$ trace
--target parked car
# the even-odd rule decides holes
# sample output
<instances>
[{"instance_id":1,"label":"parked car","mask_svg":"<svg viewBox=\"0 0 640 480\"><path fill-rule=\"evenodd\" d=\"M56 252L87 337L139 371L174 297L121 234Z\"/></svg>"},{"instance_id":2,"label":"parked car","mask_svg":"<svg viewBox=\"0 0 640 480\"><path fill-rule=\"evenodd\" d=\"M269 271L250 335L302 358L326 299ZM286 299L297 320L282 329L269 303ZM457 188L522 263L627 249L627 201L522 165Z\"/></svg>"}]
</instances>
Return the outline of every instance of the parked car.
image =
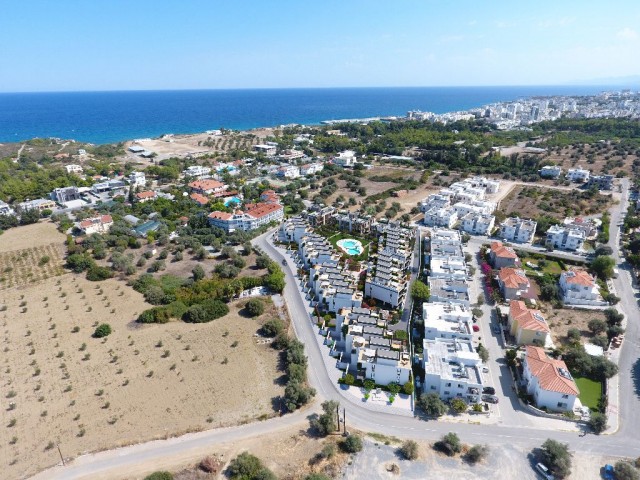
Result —
<instances>
[{"instance_id":1,"label":"parked car","mask_svg":"<svg viewBox=\"0 0 640 480\"><path fill-rule=\"evenodd\" d=\"M494 387L493 387L488 386L483 388L483 394L494 395L495 395L495 391L496 392Z\"/></svg>"},{"instance_id":2,"label":"parked car","mask_svg":"<svg viewBox=\"0 0 640 480\"><path fill-rule=\"evenodd\" d=\"M476 324L475 323L472 327L473 331L475 332L479 332L480 329L478 325Z\"/></svg>"},{"instance_id":3,"label":"parked car","mask_svg":"<svg viewBox=\"0 0 640 480\"><path fill-rule=\"evenodd\" d=\"M555 477L551 474L549 469L545 465L541 463L537 463L535 467L537 471L541 476L547 480L555 480Z\"/></svg>"},{"instance_id":4,"label":"parked car","mask_svg":"<svg viewBox=\"0 0 640 480\"><path fill-rule=\"evenodd\" d=\"M482 372L487 373L489 372L489 368L487 366L483 366L482 368Z\"/></svg>"},{"instance_id":5,"label":"parked car","mask_svg":"<svg viewBox=\"0 0 640 480\"><path fill-rule=\"evenodd\" d=\"M498 325L494 325L493 328L493 332L496 334L500 334L501 332L501 327Z\"/></svg>"},{"instance_id":6,"label":"parked car","mask_svg":"<svg viewBox=\"0 0 640 480\"><path fill-rule=\"evenodd\" d=\"M615 478L614 468L611 464L606 464L603 469L603 478L606 480L614 480Z\"/></svg>"},{"instance_id":7,"label":"parked car","mask_svg":"<svg viewBox=\"0 0 640 480\"><path fill-rule=\"evenodd\" d=\"M494 395L482 395L482 401L490 403L497 404L499 401L498 397Z\"/></svg>"}]
</instances>

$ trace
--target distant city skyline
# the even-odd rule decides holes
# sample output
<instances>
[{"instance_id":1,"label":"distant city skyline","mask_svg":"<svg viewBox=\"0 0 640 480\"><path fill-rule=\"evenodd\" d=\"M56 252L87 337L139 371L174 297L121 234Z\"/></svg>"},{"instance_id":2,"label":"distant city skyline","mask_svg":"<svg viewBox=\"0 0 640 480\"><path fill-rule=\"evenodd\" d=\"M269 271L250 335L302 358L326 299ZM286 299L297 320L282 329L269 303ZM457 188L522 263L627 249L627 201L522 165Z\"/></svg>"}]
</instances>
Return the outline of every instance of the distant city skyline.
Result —
<instances>
[{"instance_id":1,"label":"distant city skyline","mask_svg":"<svg viewBox=\"0 0 640 480\"><path fill-rule=\"evenodd\" d=\"M326 0L318 3L284 0L276 2L213 2L205 0L188 0L178 3L146 0L98 2L33 0L29 2L7 2L0 17L0 43L6 47L0 52L0 92L207 89L538 85L564 85L579 84L640 86L640 2L620 0L612 4L592 0L555 2L544 0L531 4L498 0L488 3L464 0L450 4L433 0L405 0L396 4L375 0Z\"/></svg>"}]
</instances>

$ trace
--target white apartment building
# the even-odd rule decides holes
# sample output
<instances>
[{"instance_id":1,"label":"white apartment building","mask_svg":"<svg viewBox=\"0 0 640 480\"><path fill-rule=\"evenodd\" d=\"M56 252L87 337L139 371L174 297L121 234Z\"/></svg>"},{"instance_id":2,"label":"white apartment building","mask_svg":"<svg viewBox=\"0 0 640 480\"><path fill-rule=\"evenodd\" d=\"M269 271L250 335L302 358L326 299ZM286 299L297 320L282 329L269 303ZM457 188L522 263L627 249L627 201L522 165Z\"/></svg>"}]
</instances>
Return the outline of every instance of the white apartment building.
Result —
<instances>
[{"instance_id":1,"label":"white apartment building","mask_svg":"<svg viewBox=\"0 0 640 480\"><path fill-rule=\"evenodd\" d=\"M137 187L144 187L146 184L146 177L144 172L136 171L135 171L130 174L128 178L129 182L134 188Z\"/></svg>"},{"instance_id":2,"label":"white apartment building","mask_svg":"<svg viewBox=\"0 0 640 480\"><path fill-rule=\"evenodd\" d=\"M469 213L488 214L492 214L497 205L493 202L484 201L480 200L474 200L468 203L462 202L458 202L453 205L454 210L455 210L460 218Z\"/></svg>"},{"instance_id":3,"label":"white apartment building","mask_svg":"<svg viewBox=\"0 0 640 480\"><path fill-rule=\"evenodd\" d=\"M280 204L266 203L258 203L256 204L246 204L243 211L238 210L233 213L214 211L208 215L208 221L211 226L223 229L227 232L232 232L237 230L250 231L272 222L278 222L282 220L284 216L284 209Z\"/></svg>"},{"instance_id":4,"label":"white apartment building","mask_svg":"<svg viewBox=\"0 0 640 480\"><path fill-rule=\"evenodd\" d=\"M531 244L533 240L537 226L537 221L521 219L518 217L511 217L504 220L500 225L500 231L499 235L503 240L516 243Z\"/></svg>"},{"instance_id":5,"label":"white apartment building","mask_svg":"<svg viewBox=\"0 0 640 480\"><path fill-rule=\"evenodd\" d=\"M590 170L582 169L579 165L577 168L572 169L568 169L566 177L569 181L579 183L583 183L588 181L590 176Z\"/></svg>"},{"instance_id":6,"label":"white apartment building","mask_svg":"<svg viewBox=\"0 0 640 480\"><path fill-rule=\"evenodd\" d=\"M277 171L276 175L283 178L291 178L291 179L300 177L300 168L294 165L281 166Z\"/></svg>"},{"instance_id":7,"label":"white apartment building","mask_svg":"<svg viewBox=\"0 0 640 480\"><path fill-rule=\"evenodd\" d=\"M442 259L438 258L432 258L430 262L430 276L434 278L441 278L453 280L466 280L468 276L466 264L463 258L446 258Z\"/></svg>"},{"instance_id":8,"label":"white apartment building","mask_svg":"<svg viewBox=\"0 0 640 480\"><path fill-rule=\"evenodd\" d=\"M425 212L424 221L424 225L431 227L437 227L452 228L458 220L458 213L451 207L433 207Z\"/></svg>"},{"instance_id":9,"label":"white apartment building","mask_svg":"<svg viewBox=\"0 0 640 480\"><path fill-rule=\"evenodd\" d=\"M439 208L439 209L451 206L451 198L449 195L437 194L432 194L420 202L420 211L424 213L430 210L435 208Z\"/></svg>"},{"instance_id":10,"label":"white apartment building","mask_svg":"<svg viewBox=\"0 0 640 480\"><path fill-rule=\"evenodd\" d=\"M304 176L311 175L312 175L319 172L323 170L324 167L322 163L317 162L315 163L311 163L303 165L300 168L300 174Z\"/></svg>"},{"instance_id":11,"label":"white apartment building","mask_svg":"<svg viewBox=\"0 0 640 480\"><path fill-rule=\"evenodd\" d=\"M582 249L584 243L586 239L585 231L579 229L566 227L558 225L553 225L547 230L546 237L546 243L556 248L574 251Z\"/></svg>"},{"instance_id":12,"label":"white apartment building","mask_svg":"<svg viewBox=\"0 0 640 480\"><path fill-rule=\"evenodd\" d=\"M272 157L276 156L277 152L277 146L266 144L258 144L253 146L253 151L264 154L267 157Z\"/></svg>"},{"instance_id":13,"label":"white apartment building","mask_svg":"<svg viewBox=\"0 0 640 480\"><path fill-rule=\"evenodd\" d=\"M333 157L333 164L343 167L353 167L356 162L356 155L354 151L350 150L346 150L339 153L337 156Z\"/></svg>"},{"instance_id":14,"label":"white apartment building","mask_svg":"<svg viewBox=\"0 0 640 480\"><path fill-rule=\"evenodd\" d=\"M71 173L75 174L79 174L83 173L83 169L81 165L73 164L68 164L70 165L65 165L65 170L66 168L67 173L71 174Z\"/></svg>"},{"instance_id":15,"label":"white apartment building","mask_svg":"<svg viewBox=\"0 0 640 480\"><path fill-rule=\"evenodd\" d=\"M438 338L431 340L423 339L424 365L425 376L423 387L423 393L437 393L442 400L449 400L453 398L460 398L470 403L480 402L483 385L483 380L480 368L481 362L479 356L475 351L471 340L457 339L447 339Z\"/></svg>"},{"instance_id":16,"label":"white apartment building","mask_svg":"<svg viewBox=\"0 0 640 480\"><path fill-rule=\"evenodd\" d=\"M298 244L301 242L304 237L312 233L312 230L308 222L300 217L292 217L281 224L278 233L278 237L279 241L287 243L294 242Z\"/></svg>"},{"instance_id":17,"label":"white apartment building","mask_svg":"<svg viewBox=\"0 0 640 480\"><path fill-rule=\"evenodd\" d=\"M439 302L437 303L423 303L423 316L425 332L425 338L429 340L435 340L436 338L453 339L471 339L473 335L472 330L472 313L468 306L460 304L452 303Z\"/></svg>"},{"instance_id":18,"label":"white apartment building","mask_svg":"<svg viewBox=\"0 0 640 480\"><path fill-rule=\"evenodd\" d=\"M559 282L559 287L561 291L563 302L568 305L579 305L602 306L607 305L600 294L599 288L593 276L583 270L572 269L561 274Z\"/></svg>"},{"instance_id":19,"label":"white apartment building","mask_svg":"<svg viewBox=\"0 0 640 480\"><path fill-rule=\"evenodd\" d=\"M429 302L442 302L460 304L468 308L470 306L469 283L465 280L454 280L442 278L433 278L429 277L428 284L430 291L430 295Z\"/></svg>"},{"instance_id":20,"label":"white apartment building","mask_svg":"<svg viewBox=\"0 0 640 480\"><path fill-rule=\"evenodd\" d=\"M462 217L460 226L461 230L467 233L475 235L490 235L494 228L495 222L495 216L490 214L476 213L469 213Z\"/></svg>"},{"instance_id":21,"label":"white apartment building","mask_svg":"<svg viewBox=\"0 0 640 480\"><path fill-rule=\"evenodd\" d=\"M197 165L193 165L184 170L183 173L185 176L192 177L200 177L209 176L211 172L211 168L209 167Z\"/></svg>"}]
</instances>

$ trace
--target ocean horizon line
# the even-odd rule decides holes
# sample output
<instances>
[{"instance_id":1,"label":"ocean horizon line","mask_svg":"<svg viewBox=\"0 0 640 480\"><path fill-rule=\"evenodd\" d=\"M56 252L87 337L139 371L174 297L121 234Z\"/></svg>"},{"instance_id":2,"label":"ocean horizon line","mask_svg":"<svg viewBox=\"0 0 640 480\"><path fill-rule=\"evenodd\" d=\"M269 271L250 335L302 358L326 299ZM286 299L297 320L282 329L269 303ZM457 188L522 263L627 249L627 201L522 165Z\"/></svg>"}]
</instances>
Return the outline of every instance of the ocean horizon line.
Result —
<instances>
[{"instance_id":1,"label":"ocean horizon line","mask_svg":"<svg viewBox=\"0 0 640 480\"><path fill-rule=\"evenodd\" d=\"M48 90L26 91L0 91L0 95L39 94L105 93L134 93L189 92L222 92L253 91L275 91L298 90L352 90L415 89L463 89L467 88L476 89L519 88L586 88L626 89L635 85L596 83L563 83L551 84L526 84L478 85L432 85L392 86L327 86L323 87L317 86L303 87L299 86L293 87L227 87L205 88L177 88L143 89L81 90ZM575 94L578 96L583 94Z\"/></svg>"}]
</instances>

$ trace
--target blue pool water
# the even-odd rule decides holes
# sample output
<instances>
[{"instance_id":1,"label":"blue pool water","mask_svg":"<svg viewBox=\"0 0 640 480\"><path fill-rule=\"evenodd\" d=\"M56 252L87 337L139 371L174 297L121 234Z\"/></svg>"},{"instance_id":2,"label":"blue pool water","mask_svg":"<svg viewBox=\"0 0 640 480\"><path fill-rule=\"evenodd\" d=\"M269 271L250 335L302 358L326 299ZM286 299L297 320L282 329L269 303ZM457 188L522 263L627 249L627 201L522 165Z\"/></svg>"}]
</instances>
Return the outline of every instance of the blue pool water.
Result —
<instances>
[{"instance_id":1,"label":"blue pool water","mask_svg":"<svg viewBox=\"0 0 640 480\"><path fill-rule=\"evenodd\" d=\"M349 255L356 256L362 253L364 249L360 241L352 239L344 239L337 242L337 246L343 250Z\"/></svg>"},{"instance_id":2,"label":"blue pool water","mask_svg":"<svg viewBox=\"0 0 640 480\"><path fill-rule=\"evenodd\" d=\"M224 201L224 205L228 207L229 206L232 204L238 205L242 202L241 201L238 197L234 196L232 197L227 197Z\"/></svg>"}]
</instances>

